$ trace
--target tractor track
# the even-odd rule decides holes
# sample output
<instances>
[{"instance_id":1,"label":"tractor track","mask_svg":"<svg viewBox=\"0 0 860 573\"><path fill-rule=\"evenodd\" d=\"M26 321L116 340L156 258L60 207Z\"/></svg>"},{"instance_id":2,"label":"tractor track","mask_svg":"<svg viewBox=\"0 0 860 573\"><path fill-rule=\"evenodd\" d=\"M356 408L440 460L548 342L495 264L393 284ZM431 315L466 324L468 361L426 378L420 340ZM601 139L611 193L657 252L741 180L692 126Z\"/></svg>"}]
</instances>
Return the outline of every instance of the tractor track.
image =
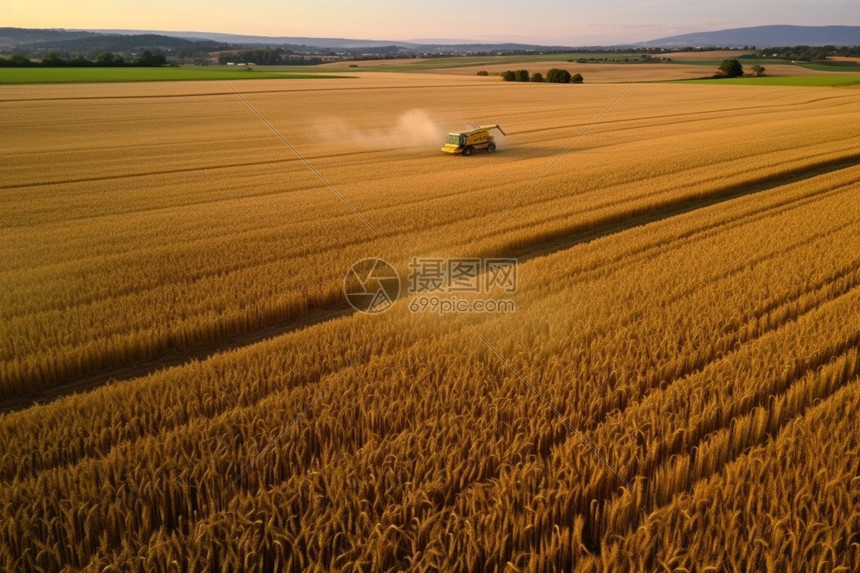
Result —
<instances>
[{"instance_id":1,"label":"tractor track","mask_svg":"<svg viewBox=\"0 0 860 573\"><path fill-rule=\"evenodd\" d=\"M726 187L700 198L671 201L639 210L631 215L611 216L585 229L577 228L560 229L537 237L527 245L489 252L477 252L476 256L500 256L516 258L521 262L566 250L575 246L620 233L630 229L681 215L718 204L860 165L860 152L852 155L826 161L810 167L793 169L776 176L765 177ZM85 392L106 384L125 381L145 376L158 371L209 358L214 355L252 345L265 340L353 314L354 310L344 303L332 307L312 308L293 319L238 333L216 340L185 348L172 349L153 358L81 376L62 384L32 392L0 399L0 414L21 410L37 404L43 404L80 392Z\"/></svg>"},{"instance_id":2,"label":"tractor track","mask_svg":"<svg viewBox=\"0 0 860 573\"><path fill-rule=\"evenodd\" d=\"M224 97L235 98L235 93L231 91L208 91L176 94L143 94L121 95L87 95L60 97L23 98L0 98L0 104L27 102L84 101L123 100L182 99L201 97ZM357 86L346 83L341 86L320 88L265 89L247 90L242 91L242 95L253 94L265 95L270 94L342 91L371 91L416 90L420 89L439 90L467 87L472 84L461 82L447 84L400 86ZM357 77L340 74L333 74L344 76L339 78L318 78L325 79L349 80ZM197 83L201 80L161 80L172 83L190 82ZM245 78L252 80L275 80L288 78ZM122 82L105 82L101 85L116 85ZM226 80L203 80L216 82ZM235 77L229 80L234 81Z\"/></svg>"}]
</instances>

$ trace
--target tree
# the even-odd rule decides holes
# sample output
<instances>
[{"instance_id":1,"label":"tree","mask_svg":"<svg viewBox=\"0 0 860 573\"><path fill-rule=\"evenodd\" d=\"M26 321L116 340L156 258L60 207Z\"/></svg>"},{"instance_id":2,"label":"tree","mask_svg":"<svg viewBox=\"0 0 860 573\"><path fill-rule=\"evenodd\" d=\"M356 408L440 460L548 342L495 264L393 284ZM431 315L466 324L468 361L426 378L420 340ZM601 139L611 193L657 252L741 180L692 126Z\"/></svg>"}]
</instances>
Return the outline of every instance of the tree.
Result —
<instances>
[{"instance_id":1,"label":"tree","mask_svg":"<svg viewBox=\"0 0 860 573\"><path fill-rule=\"evenodd\" d=\"M552 68L547 72L546 81L552 83L569 83L571 79L571 74L566 70L556 68Z\"/></svg>"},{"instance_id":2,"label":"tree","mask_svg":"<svg viewBox=\"0 0 860 573\"><path fill-rule=\"evenodd\" d=\"M756 77L760 77L764 76L766 69L766 68L760 65L756 64L751 68Z\"/></svg>"},{"instance_id":3,"label":"tree","mask_svg":"<svg viewBox=\"0 0 860 573\"><path fill-rule=\"evenodd\" d=\"M92 66L92 62L84 57L82 54L78 54L68 63L72 67L88 67Z\"/></svg>"},{"instance_id":4,"label":"tree","mask_svg":"<svg viewBox=\"0 0 860 573\"><path fill-rule=\"evenodd\" d=\"M579 73L575 73L571 78L571 83L580 84L584 83L584 79L582 75Z\"/></svg>"},{"instance_id":5,"label":"tree","mask_svg":"<svg viewBox=\"0 0 860 573\"><path fill-rule=\"evenodd\" d=\"M528 70L517 70L516 73L516 81L523 82L528 82L530 78L530 76Z\"/></svg>"},{"instance_id":6,"label":"tree","mask_svg":"<svg viewBox=\"0 0 860 573\"><path fill-rule=\"evenodd\" d=\"M148 50L145 50L137 55L132 63L137 66L160 66L166 64L166 56L161 52L154 53Z\"/></svg>"},{"instance_id":7,"label":"tree","mask_svg":"<svg viewBox=\"0 0 860 573\"><path fill-rule=\"evenodd\" d=\"M502 79L505 81L515 81L516 79L516 74L514 71L508 70L501 74Z\"/></svg>"},{"instance_id":8,"label":"tree","mask_svg":"<svg viewBox=\"0 0 860 573\"><path fill-rule=\"evenodd\" d=\"M719 70L720 71L719 75L723 77L730 78L742 77L744 73L743 67L737 59L726 59L721 64Z\"/></svg>"},{"instance_id":9,"label":"tree","mask_svg":"<svg viewBox=\"0 0 860 573\"><path fill-rule=\"evenodd\" d=\"M543 75L539 72L534 72L531 76L530 81L533 82L542 82L545 80L544 79Z\"/></svg>"},{"instance_id":10,"label":"tree","mask_svg":"<svg viewBox=\"0 0 860 573\"><path fill-rule=\"evenodd\" d=\"M485 70L479 70L476 75L479 76L487 76L489 75L487 71Z\"/></svg>"},{"instance_id":11,"label":"tree","mask_svg":"<svg viewBox=\"0 0 860 573\"><path fill-rule=\"evenodd\" d=\"M114 54L111 52L101 52L96 58L94 62L96 66L107 67L115 65Z\"/></svg>"},{"instance_id":12,"label":"tree","mask_svg":"<svg viewBox=\"0 0 860 573\"><path fill-rule=\"evenodd\" d=\"M31 67L35 64L26 56L22 54L14 54L8 60L9 64L13 67Z\"/></svg>"},{"instance_id":13,"label":"tree","mask_svg":"<svg viewBox=\"0 0 860 573\"><path fill-rule=\"evenodd\" d=\"M50 51L42 60L42 65L46 67L59 67L63 66L67 64L56 51Z\"/></svg>"}]
</instances>

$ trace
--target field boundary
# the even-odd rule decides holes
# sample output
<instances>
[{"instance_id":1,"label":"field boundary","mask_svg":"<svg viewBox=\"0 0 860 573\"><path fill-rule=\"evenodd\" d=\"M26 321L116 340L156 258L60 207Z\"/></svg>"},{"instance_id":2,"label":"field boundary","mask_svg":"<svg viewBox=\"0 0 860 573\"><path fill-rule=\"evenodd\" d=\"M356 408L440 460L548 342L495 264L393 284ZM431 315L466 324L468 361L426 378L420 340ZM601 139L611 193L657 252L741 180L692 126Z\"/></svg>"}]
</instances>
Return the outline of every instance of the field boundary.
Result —
<instances>
[{"instance_id":1,"label":"field boundary","mask_svg":"<svg viewBox=\"0 0 860 573\"><path fill-rule=\"evenodd\" d=\"M166 66L162 67L42 67L4 68L4 75L0 80L0 85L91 84L190 81L255 80L283 79L290 80L315 79L339 79L349 77L338 73L311 71L307 70L295 72L244 67L235 70L223 69L207 69L203 67L179 67Z\"/></svg>"}]
</instances>

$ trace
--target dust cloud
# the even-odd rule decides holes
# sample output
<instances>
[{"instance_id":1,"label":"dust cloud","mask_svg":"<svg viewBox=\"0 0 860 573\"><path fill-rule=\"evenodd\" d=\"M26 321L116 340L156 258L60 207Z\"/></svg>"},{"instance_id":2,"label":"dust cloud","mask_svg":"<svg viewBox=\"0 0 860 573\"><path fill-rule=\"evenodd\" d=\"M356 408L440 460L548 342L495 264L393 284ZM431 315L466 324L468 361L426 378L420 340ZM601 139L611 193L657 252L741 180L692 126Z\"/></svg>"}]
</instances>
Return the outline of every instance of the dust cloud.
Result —
<instances>
[{"instance_id":1,"label":"dust cloud","mask_svg":"<svg viewBox=\"0 0 860 573\"><path fill-rule=\"evenodd\" d=\"M331 141L339 141L354 146L369 149L393 149L423 147L440 147L444 144L447 131L434 122L424 110L416 109L403 113L391 126L372 129L359 129L353 128L341 121L333 121L324 127L325 138Z\"/></svg>"}]
</instances>

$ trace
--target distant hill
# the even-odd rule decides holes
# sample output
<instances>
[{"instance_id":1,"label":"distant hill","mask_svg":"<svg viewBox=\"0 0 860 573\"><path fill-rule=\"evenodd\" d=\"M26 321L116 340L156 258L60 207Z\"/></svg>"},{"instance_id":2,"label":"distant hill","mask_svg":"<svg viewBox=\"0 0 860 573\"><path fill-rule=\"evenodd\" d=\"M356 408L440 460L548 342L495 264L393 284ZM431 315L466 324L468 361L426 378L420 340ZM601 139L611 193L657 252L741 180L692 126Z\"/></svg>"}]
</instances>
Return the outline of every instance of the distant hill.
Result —
<instances>
[{"instance_id":1,"label":"distant hill","mask_svg":"<svg viewBox=\"0 0 860 573\"><path fill-rule=\"evenodd\" d=\"M152 34L201 41L207 40L235 46L261 46L276 47L280 46L303 47L330 50L355 50L366 49L370 51L395 48L405 51L431 53L514 51L571 49L566 47L513 43L481 43L464 40L447 40L441 39L406 41L395 41L341 38L328 38L281 36L259 36L209 32L179 31L101 30L89 30L103 34L127 34L131 35Z\"/></svg>"},{"instance_id":2,"label":"distant hill","mask_svg":"<svg viewBox=\"0 0 860 573\"><path fill-rule=\"evenodd\" d=\"M760 49L775 46L823 46L827 45L840 46L860 46L860 26L826 26L820 27L777 25L772 25L687 34L652 40L638 45L648 47L680 48L685 47L720 47L741 48L745 46L754 46Z\"/></svg>"},{"instance_id":3,"label":"distant hill","mask_svg":"<svg viewBox=\"0 0 860 573\"><path fill-rule=\"evenodd\" d=\"M281 48L303 53L327 54L333 52L359 57L365 54L396 56L549 52L558 52L578 49L573 47L510 43L474 43L466 41L424 40L407 42L358 39L275 36L257 36L187 31L31 29L0 27L0 51L7 53L24 52L39 57L51 51L96 55L102 52L134 53L143 50L159 50L174 56L198 55L231 49L255 48ZM811 27L797 26L760 26L668 37L632 45L603 47L608 49L643 48L701 48L754 46L759 49L777 46L860 46L860 27L842 26ZM600 46L579 46L583 49L597 50Z\"/></svg>"},{"instance_id":4,"label":"distant hill","mask_svg":"<svg viewBox=\"0 0 860 573\"><path fill-rule=\"evenodd\" d=\"M0 27L0 48L11 48L41 42L62 41L79 39L88 37L93 35L85 31L72 31L61 29L28 29L22 28Z\"/></svg>"},{"instance_id":5,"label":"distant hill","mask_svg":"<svg viewBox=\"0 0 860 573\"><path fill-rule=\"evenodd\" d=\"M0 49L23 48L37 52L52 51L66 51L74 53L95 52L122 52L146 50L181 51L213 51L228 45L209 40L193 40L152 33L122 34L95 33L88 31L73 31L49 29L45 30L12 28L0 28Z\"/></svg>"},{"instance_id":6,"label":"distant hill","mask_svg":"<svg viewBox=\"0 0 860 573\"><path fill-rule=\"evenodd\" d=\"M126 35L149 34L163 35L192 40L206 40L235 45L257 45L276 46L289 45L336 49L339 48L348 49L366 47L371 48L393 46L412 49L417 48L418 44L406 42L357 39L296 37L286 36L265 36L243 35L212 32L172 31L110 30L88 30L92 32L107 34L121 34Z\"/></svg>"},{"instance_id":7,"label":"distant hill","mask_svg":"<svg viewBox=\"0 0 860 573\"><path fill-rule=\"evenodd\" d=\"M356 39L279 36L257 36L188 31L126 30L119 29L81 30L0 28L0 51L20 50L35 54L43 54L49 51L63 51L72 53L131 52L143 50L159 50L170 53L201 53L207 51L248 48L286 48L300 51L306 49L323 53L335 51L360 56L365 53L392 55L494 53L498 52L511 53L562 51L572 49L567 47L511 43L477 43L436 40L425 43Z\"/></svg>"}]
</instances>

